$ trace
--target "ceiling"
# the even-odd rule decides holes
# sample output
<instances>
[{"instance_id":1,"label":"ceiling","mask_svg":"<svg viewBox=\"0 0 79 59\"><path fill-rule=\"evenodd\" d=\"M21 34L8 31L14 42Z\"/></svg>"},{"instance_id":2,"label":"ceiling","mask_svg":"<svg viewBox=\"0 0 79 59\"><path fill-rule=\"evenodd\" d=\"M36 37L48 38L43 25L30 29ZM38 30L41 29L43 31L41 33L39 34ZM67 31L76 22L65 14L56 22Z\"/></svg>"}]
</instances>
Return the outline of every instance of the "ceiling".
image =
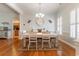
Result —
<instances>
[{"instance_id":1,"label":"ceiling","mask_svg":"<svg viewBox=\"0 0 79 59\"><path fill-rule=\"evenodd\" d=\"M48 15L55 13L55 10L56 12L60 5L59 3L16 3L16 6L20 8L23 12L23 13L32 15L40 12Z\"/></svg>"}]
</instances>

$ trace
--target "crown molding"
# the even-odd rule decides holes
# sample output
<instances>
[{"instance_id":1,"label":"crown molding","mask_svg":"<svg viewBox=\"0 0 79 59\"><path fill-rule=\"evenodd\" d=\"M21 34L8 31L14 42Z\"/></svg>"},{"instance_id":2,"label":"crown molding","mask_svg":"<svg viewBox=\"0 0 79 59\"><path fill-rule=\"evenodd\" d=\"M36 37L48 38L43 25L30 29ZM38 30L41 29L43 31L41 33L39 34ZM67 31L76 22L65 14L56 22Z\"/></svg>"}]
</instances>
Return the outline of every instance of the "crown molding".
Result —
<instances>
[{"instance_id":1,"label":"crown molding","mask_svg":"<svg viewBox=\"0 0 79 59\"><path fill-rule=\"evenodd\" d=\"M17 8L16 4L12 3L6 3L6 5L7 5L14 10L20 14L23 14L22 10L18 7Z\"/></svg>"}]
</instances>

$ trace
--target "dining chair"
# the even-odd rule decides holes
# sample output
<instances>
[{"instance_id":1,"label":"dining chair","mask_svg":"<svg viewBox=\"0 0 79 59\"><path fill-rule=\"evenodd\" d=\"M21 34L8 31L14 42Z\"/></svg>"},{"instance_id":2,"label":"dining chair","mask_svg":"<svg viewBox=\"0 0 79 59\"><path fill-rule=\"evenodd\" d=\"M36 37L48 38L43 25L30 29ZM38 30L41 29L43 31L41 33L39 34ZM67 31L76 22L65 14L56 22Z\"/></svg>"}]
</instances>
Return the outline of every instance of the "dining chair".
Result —
<instances>
[{"instance_id":1,"label":"dining chair","mask_svg":"<svg viewBox=\"0 0 79 59\"><path fill-rule=\"evenodd\" d=\"M51 35L50 38L51 43L50 41L51 45L51 48L55 48L57 43L56 42L57 39L56 36Z\"/></svg>"},{"instance_id":2,"label":"dining chair","mask_svg":"<svg viewBox=\"0 0 79 59\"><path fill-rule=\"evenodd\" d=\"M22 44L23 48L24 48L28 47L29 37L29 35L24 35L22 40Z\"/></svg>"},{"instance_id":3,"label":"dining chair","mask_svg":"<svg viewBox=\"0 0 79 59\"><path fill-rule=\"evenodd\" d=\"M38 35L37 33L37 49L41 50L42 48L42 35Z\"/></svg>"},{"instance_id":4,"label":"dining chair","mask_svg":"<svg viewBox=\"0 0 79 59\"><path fill-rule=\"evenodd\" d=\"M26 48L26 41L24 36L22 39L21 45L23 49Z\"/></svg>"},{"instance_id":5,"label":"dining chair","mask_svg":"<svg viewBox=\"0 0 79 59\"><path fill-rule=\"evenodd\" d=\"M36 34L33 34L33 33L29 35L30 37L29 36L29 41L28 50L31 48L35 48L37 51L37 41Z\"/></svg>"},{"instance_id":6,"label":"dining chair","mask_svg":"<svg viewBox=\"0 0 79 59\"><path fill-rule=\"evenodd\" d=\"M45 47L48 48L46 47L51 48L50 37L50 35L48 34L43 34L42 37L42 46L43 50Z\"/></svg>"}]
</instances>

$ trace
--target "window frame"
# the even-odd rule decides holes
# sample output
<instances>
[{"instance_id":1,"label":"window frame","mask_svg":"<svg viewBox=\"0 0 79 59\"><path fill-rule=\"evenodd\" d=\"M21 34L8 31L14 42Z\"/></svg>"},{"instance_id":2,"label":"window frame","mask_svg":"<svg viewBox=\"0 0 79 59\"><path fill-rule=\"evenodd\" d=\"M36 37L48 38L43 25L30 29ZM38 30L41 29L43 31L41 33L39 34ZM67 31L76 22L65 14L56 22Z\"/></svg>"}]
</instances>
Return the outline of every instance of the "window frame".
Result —
<instances>
[{"instance_id":1,"label":"window frame","mask_svg":"<svg viewBox=\"0 0 79 59\"><path fill-rule=\"evenodd\" d=\"M61 35L62 33L62 16L59 16L57 20L57 33Z\"/></svg>"},{"instance_id":2,"label":"window frame","mask_svg":"<svg viewBox=\"0 0 79 59\"><path fill-rule=\"evenodd\" d=\"M75 37L73 38L77 39L78 39L78 35L77 35L79 32L77 32L78 30L76 29L78 29L77 25L79 25L79 23L76 21L79 21L78 18L79 20L78 14L79 16L79 8L76 8L70 11L76 10L75 11L75 23L72 24L70 22L70 29L71 29L71 25L75 24L73 25L75 25ZM70 37L72 38L74 37L71 37L71 31L70 32ZM71 17L71 16L70 15L70 17Z\"/></svg>"}]
</instances>

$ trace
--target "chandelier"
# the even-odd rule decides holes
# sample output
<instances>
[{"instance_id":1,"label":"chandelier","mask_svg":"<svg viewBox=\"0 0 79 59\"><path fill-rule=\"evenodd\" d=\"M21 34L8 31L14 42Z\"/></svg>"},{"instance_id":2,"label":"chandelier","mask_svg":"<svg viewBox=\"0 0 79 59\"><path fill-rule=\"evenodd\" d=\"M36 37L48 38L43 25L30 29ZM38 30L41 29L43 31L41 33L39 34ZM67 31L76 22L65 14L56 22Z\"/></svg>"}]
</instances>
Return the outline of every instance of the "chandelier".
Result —
<instances>
[{"instance_id":1,"label":"chandelier","mask_svg":"<svg viewBox=\"0 0 79 59\"><path fill-rule=\"evenodd\" d=\"M36 13L36 15L34 16L41 18L45 17L44 16L44 14L42 13Z\"/></svg>"},{"instance_id":2,"label":"chandelier","mask_svg":"<svg viewBox=\"0 0 79 59\"><path fill-rule=\"evenodd\" d=\"M41 14L42 8L42 4L40 2L38 5L39 10L38 8L38 13L35 14L35 17L42 18L45 16L42 12Z\"/></svg>"}]
</instances>

